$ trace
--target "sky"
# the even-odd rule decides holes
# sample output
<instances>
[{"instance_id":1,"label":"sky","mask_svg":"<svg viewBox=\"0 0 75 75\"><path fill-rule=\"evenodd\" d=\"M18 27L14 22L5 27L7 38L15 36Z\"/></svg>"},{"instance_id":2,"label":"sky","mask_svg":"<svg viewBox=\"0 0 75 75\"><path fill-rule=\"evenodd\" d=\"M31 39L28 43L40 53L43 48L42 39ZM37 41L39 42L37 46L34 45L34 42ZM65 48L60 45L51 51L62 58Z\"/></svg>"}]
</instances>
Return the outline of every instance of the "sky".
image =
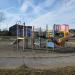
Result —
<instances>
[{"instance_id":1,"label":"sky","mask_svg":"<svg viewBox=\"0 0 75 75\"><path fill-rule=\"evenodd\" d=\"M19 21L21 21L21 23L22 25L24 21L25 22L27 26L28 25L31 25L37 27L46 27L46 25L50 26L48 27L52 29L53 25L56 24L68 24L70 26L70 30L71 28L75 29L75 0L0 0L0 13L2 13L3 15L4 16L2 21L0 21L0 29L4 29L7 28L7 29L11 26L12 26ZM1 14L0 15L1 17Z\"/></svg>"}]
</instances>

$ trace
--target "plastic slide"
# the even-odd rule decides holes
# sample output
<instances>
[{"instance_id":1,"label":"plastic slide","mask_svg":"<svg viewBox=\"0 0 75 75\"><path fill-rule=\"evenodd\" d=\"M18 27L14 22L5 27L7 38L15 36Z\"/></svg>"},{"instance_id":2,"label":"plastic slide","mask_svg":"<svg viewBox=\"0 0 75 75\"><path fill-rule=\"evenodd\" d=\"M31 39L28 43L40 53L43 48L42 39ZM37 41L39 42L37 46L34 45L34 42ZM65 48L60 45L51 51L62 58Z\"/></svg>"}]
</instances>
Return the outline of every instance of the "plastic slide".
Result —
<instances>
[{"instance_id":1,"label":"plastic slide","mask_svg":"<svg viewBox=\"0 0 75 75\"><path fill-rule=\"evenodd\" d=\"M17 41L18 43L24 39L25 38L19 38L15 40L12 44L17 44Z\"/></svg>"},{"instance_id":2,"label":"plastic slide","mask_svg":"<svg viewBox=\"0 0 75 75\"><path fill-rule=\"evenodd\" d=\"M53 42L57 45L59 46L63 46L65 43L66 39L64 38L60 38L58 39L53 37L51 38L52 42Z\"/></svg>"}]
</instances>

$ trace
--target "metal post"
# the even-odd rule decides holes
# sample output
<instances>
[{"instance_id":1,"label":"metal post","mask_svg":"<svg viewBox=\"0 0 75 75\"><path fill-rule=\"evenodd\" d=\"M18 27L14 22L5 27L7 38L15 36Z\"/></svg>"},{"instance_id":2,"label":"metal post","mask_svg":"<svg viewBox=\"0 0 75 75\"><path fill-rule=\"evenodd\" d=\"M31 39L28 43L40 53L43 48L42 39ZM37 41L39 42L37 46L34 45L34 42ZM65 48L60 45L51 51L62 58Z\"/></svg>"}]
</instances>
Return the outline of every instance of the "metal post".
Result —
<instances>
[{"instance_id":1,"label":"metal post","mask_svg":"<svg viewBox=\"0 0 75 75\"><path fill-rule=\"evenodd\" d=\"M28 36L27 31L28 33L27 29L28 27L26 25L26 48L28 48L28 37L27 39Z\"/></svg>"},{"instance_id":2,"label":"metal post","mask_svg":"<svg viewBox=\"0 0 75 75\"><path fill-rule=\"evenodd\" d=\"M23 25L23 50L24 52L25 44L25 22Z\"/></svg>"},{"instance_id":3,"label":"metal post","mask_svg":"<svg viewBox=\"0 0 75 75\"><path fill-rule=\"evenodd\" d=\"M19 48L18 39L18 23L17 26L17 50L19 49L18 46Z\"/></svg>"},{"instance_id":4,"label":"metal post","mask_svg":"<svg viewBox=\"0 0 75 75\"><path fill-rule=\"evenodd\" d=\"M21 24L21 21L17 21L16 23L17 27L17 50L19 50L19 44L18 39L19 35L20 31L19 33L19 29L18 25Z\"/></svg>"},{"instance_id":5,"label":"metal post","mask_svg":"<svg viewBox=\"0 0 75 75\"><path fill-rule=\"evenodd\" d=\"M27 36L27 25L26 27L26 38Z\"/></svg>"},{"instance_id":6,"label":"metal post","mask_svg":"<svg viewBox=\"0 0 75 75\"><path fill-rule=\"evenodd\" d=\"M56 28L55 24L54 24L52 32L53 33L53 37L55 37L55 26ZM55 44L54 42L53 52L55 49Z\"/></svg>"},{"instance_id":7,"label":"metal post","mask_svg":"<svg viewBox=\"0 0 75 75\"><path fill-rule=\"evenodd\" d=\"M48 37L48 25L46 25L46 47L47 49Z\"/></svg>"},{"instance_id":8,"label":"metal post","mask_svg":"<svg viewBox=\"0 0 75 75\"><path fill-rule=\"evenodd\" d=\"M34 47L34 27L33 25L32 36L32 50Z\"/></svg>"},{"instance_id":9,"label":"metal post","mask_svg":"<svg viewBox=\"0 0 75 75\"><path fill-rule=\"evenodd\" d=\"M39 35L40 47L41 49L41 28L40 26Z\"/></svg>"}]
</instances>

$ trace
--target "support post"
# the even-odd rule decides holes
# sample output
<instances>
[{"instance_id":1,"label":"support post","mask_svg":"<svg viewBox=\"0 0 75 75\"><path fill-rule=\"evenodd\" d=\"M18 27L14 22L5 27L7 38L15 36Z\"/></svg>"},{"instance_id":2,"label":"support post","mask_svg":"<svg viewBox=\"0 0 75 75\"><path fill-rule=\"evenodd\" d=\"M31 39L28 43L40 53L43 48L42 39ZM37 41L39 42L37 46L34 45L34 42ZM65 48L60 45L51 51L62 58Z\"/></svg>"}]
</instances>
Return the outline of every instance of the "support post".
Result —
<instances>
[{"instance_id":1,"label":"support post","mask_svg":"<svg viewBox=\"0 0 75 75\"><path fill-rule=\"evenodd\" d=\"M18 23L17 26L17 51L19 49L18 38Z\"/></svg>"},{"instance_id":2,"label":"support post","mask_svg":"<svg viewBox=\"0 0 75 75\"><path fill-rule=\"evenodd\" d=\"M48 37L48 25L46 25L46 49L47 49Z\"/></svg>"},{"instance_id":3,"label":"support post","mask_svg":"<svg viewBox=\"0 0 75 75\"><path fill-rule=\"evenodd\" d=\"M52 32L53 36L54 38L55 36L55 32L56 28L55 24L54 24ZM54 45L53 50L54 52L55 46L55 42Z\"/></svg>"},{"instance_id":4,"label":"support post","mask_svg":"<svg viewBox=\"0 0 75 75\"><path fill-rule=\"evenodd\" d=\"M39 35L40 47L41 49L41 28L40 26Z\"/></svg>"},{"instance_id":5,"label":"support post","mask_svg":"<svg viewBox=\"0 0 75 75\"><path fill-rule=\"evenodd\" d=\"M25 48L25 22L23 25L23 52Z\"/></svg>"},{"instance_id":6,"label":"support post","mask_svg":"<svg viewBox=\"0 0 75 75\"><path fill-rule=\"evenodd\" d=\"M32 49L34 49L34 27L33 25L32 36Z\"/></svg>"}]
</instances>

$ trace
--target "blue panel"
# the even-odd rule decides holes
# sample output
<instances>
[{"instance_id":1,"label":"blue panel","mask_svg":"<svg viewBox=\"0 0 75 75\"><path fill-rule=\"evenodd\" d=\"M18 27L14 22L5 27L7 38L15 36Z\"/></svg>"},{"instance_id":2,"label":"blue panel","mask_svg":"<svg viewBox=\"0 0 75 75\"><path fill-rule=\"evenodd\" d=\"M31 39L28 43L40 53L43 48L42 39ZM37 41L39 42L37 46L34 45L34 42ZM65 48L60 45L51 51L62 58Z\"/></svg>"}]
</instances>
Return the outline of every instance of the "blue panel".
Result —
<instances>
[{"instance_id":1,"label":"blue panel","mask_svg":"<svg viewBox=\"0 0 75 75\"><path fill-rule=\"evenodd\" d=\"M48 42L47 45L47 47L51 47L54 48L54 43L52 42Z\"/></svg>"},{"instance_id":2,"label":"blue panel","mask_svg":"<svg viewBox=\"0 0 75 75\"><path fill-rule=\"evenodd\" d=\"M33 29L29 28L27 30L27 36L31 36L32 34L32 30Z\"/></svg>"}]
</instances>

